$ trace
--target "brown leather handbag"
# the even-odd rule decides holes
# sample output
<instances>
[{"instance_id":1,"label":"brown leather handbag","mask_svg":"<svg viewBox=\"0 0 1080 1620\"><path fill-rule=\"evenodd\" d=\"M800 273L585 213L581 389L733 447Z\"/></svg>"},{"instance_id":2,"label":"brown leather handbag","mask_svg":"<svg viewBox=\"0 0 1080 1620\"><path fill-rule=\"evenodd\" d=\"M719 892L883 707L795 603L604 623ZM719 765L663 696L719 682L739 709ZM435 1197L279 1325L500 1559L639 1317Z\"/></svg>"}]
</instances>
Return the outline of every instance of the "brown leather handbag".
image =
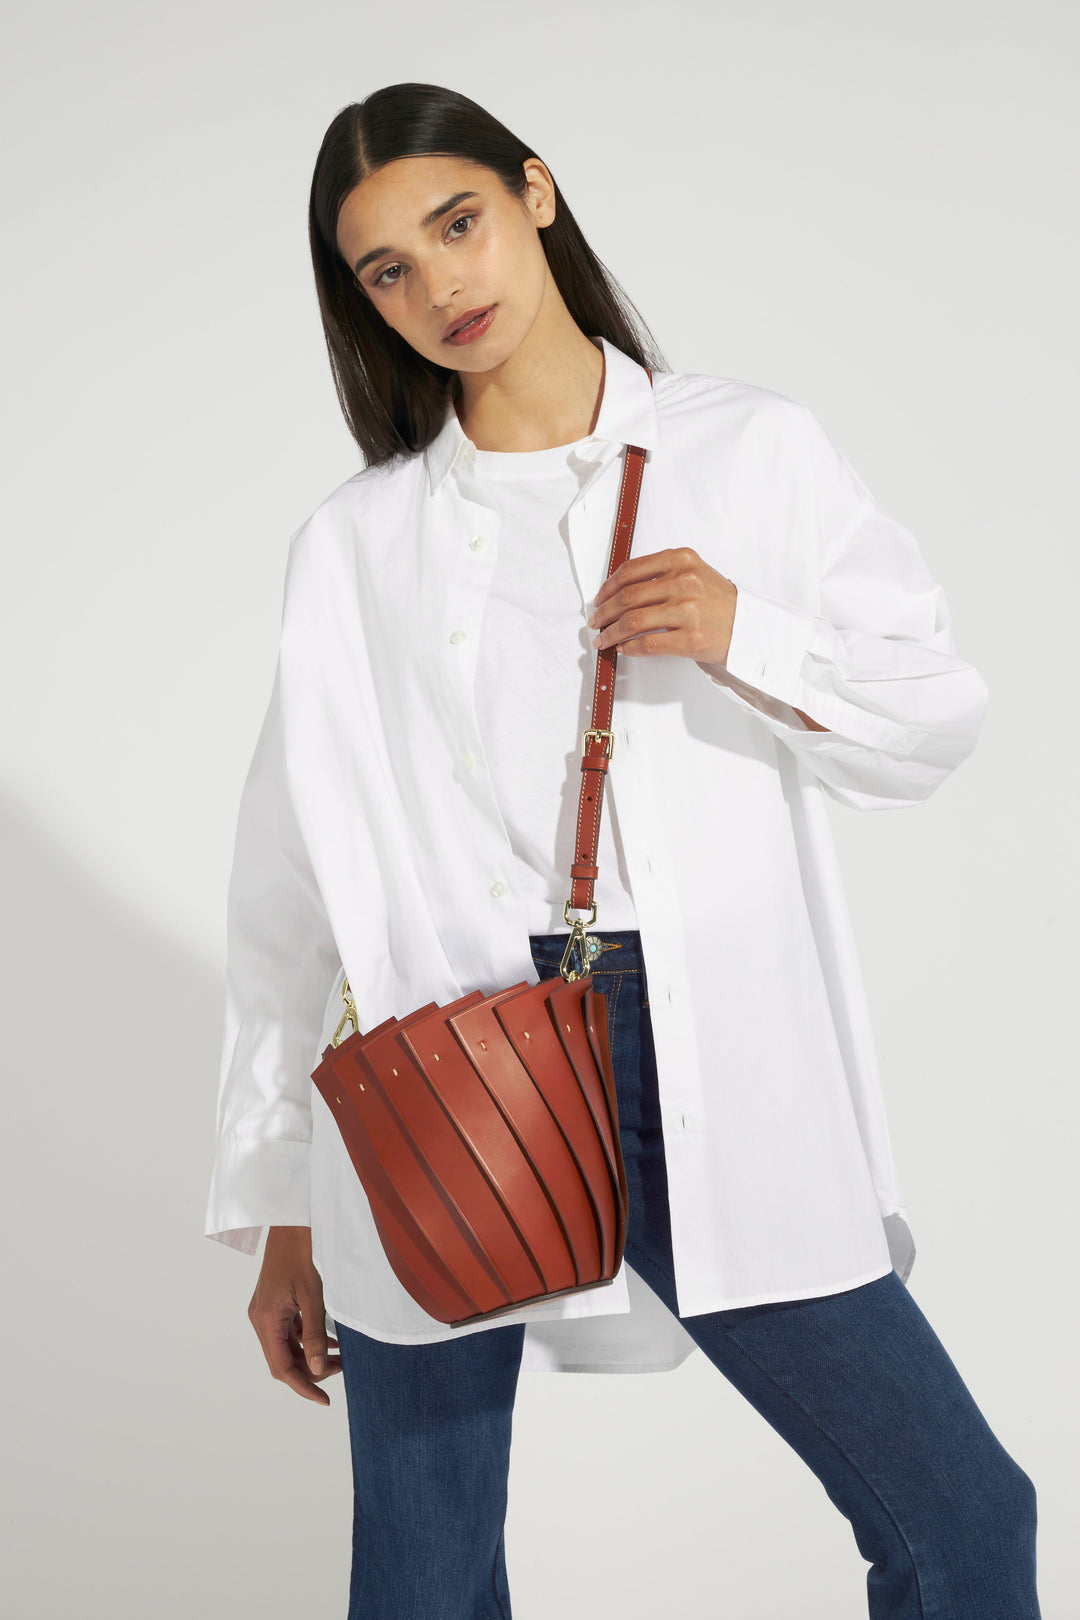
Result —
<instances>
[{"instance_id":1,"label":"brown leather handbag","mask_svg":"<svg viewBox=\"0 0 1080 1620\"><path fill-rule=\"evenodd\" d=\"M364 1190L386 1255L401 1283L429 1315L454 1327L504 1315L528 1304L609 1284L622 1264L627 1224L627 1191L607 1030L606 997L592 987L586 930L596 921L594 886L605 777L614 741L611 723L617 648L598 649L591 727L583 733L580 795L571 890L562 915L571 928L558 978L518 984L485 996L479 989L441 1008L434 1002L361 1033L347 978L341 989L346 1011L311 1078L333 1113ZM608 574L615 571L630 553L645 456L642 447L627 446ZM568 914L590 907L587 922Z\"/></svg>"}]
</instances>

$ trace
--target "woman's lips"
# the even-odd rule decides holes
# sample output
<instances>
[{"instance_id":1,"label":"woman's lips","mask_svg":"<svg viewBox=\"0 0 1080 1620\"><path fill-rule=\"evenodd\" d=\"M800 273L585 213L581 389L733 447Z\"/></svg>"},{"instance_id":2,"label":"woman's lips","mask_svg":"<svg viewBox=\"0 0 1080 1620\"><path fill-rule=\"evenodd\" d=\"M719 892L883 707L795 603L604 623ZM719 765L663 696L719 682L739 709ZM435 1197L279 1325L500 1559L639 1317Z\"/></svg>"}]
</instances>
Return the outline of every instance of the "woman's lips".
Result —
<instances>
[{"instance_id":1,"label":"woman's lips","mask_svg":"<svg viewBox=\"0 0 1080 1620\"><path fill-rule=\"evenodd\" d=\"M490 306L482 315L474 319L464 327L460 328L448 336L446 341L459 346L473 341L484 334L490 328L494 315L496 306Z\"/></svg>"}]
</instances>

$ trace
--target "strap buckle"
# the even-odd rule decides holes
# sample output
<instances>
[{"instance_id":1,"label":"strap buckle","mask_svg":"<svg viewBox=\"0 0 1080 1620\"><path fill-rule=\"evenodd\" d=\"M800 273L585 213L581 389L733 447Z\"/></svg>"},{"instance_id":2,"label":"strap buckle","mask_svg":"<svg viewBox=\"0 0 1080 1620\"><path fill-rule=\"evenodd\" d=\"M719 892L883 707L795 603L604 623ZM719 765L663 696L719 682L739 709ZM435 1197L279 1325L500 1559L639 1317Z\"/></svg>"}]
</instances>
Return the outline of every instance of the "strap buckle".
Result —
<instances>
[{"instance_id":1,"label":"strap buckle","mask_svg":"<svg viewBox=\"0 0 1080 1620\"><path fill-rule=\"evenodd\" d=\"M582 735L582 755L586 755L587 741L590 737L606 740L605 755L608 759L612 758L614 745L614 732L610 729L593 727L585 730Z\"/></svg>"}]
</instances>

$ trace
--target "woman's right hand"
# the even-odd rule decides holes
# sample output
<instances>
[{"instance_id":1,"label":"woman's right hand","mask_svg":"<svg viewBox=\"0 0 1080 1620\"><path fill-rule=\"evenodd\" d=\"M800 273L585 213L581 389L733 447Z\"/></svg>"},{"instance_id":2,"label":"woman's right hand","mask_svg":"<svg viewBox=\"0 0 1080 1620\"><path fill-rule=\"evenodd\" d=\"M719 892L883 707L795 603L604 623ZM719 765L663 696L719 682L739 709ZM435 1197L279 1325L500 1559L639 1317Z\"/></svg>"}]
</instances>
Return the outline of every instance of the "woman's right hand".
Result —
<instances>
[{"instance_id":1,"label":"woman's right hand","mask_svg":"<svg viewBox=\"0 0 1080 1620\"><path fill-rule=\"evenodd\" d=\"M337 1339L327 1334L322 1280L312 1261L311 1230L309 1226L270 1226L268 1231L259 1278L247 1312L259 1339L271 1373L303 1397L328 1407L330 1397L316 1386L319 1381L341 1370L341 1358L328 1355L328 1343L337 1346Z\"/></svg>"}]
</instances>

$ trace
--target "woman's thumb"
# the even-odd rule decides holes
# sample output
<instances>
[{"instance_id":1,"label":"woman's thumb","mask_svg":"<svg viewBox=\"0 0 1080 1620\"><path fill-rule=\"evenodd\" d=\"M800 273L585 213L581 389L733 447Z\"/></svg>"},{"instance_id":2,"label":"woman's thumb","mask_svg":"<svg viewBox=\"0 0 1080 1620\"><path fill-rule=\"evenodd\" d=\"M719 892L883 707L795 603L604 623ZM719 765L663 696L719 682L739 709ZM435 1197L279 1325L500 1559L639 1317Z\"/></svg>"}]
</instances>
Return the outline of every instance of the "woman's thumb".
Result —
<instances>
[{"instance_id":1,"label":"woman's thumb","mask_svg":"<svg viewBox=\"0 0 1080 1620\"><path fill-rule=\"evenodd\" d=\"M327 1343L324 1306L321 1300L309 1299L302 1308L303 1346L306 1361L313 1377L320 1377L325 1373L326 1367Z\"/></svg>"}]
</instances>

